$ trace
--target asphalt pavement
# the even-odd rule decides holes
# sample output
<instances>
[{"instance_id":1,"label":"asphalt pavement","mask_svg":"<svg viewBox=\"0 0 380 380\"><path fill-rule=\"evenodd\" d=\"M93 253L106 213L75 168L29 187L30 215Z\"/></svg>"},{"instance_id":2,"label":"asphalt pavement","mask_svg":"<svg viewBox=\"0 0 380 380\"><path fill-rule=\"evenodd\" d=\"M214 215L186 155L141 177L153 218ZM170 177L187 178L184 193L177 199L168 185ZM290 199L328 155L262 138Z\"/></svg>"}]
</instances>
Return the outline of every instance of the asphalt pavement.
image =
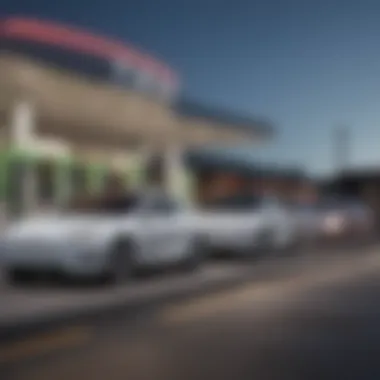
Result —
<instances>
[{"instance_id":1,"label":"asphalt pavement","mask_svg":"<svg viewBox=\"0 0 380 380\"><path fill-rule=\"evenodd\" d=\"M19 335L40 327L44 328L48 324L65 323L70 320L102 313L112 313L120 309L128 309L133 312L137 307L153 307L162 302L209 291L219 291L252 279L256 280L265 279L269 280L280 276L288 276L302 268L313 267L324 262L326 255L332 260L340 260L336 250L324 250L323 255L305 249L294 257L264 258L257 260L241 260L211 261L205 264L197 271L189 273L181 273L177 271L164 272L154 276L140 278L118 286L82 286L78 284L64 284L47 281L32 283L16 287L8 285L0 274L0 341L15 333Z\"/></svg>"},{"instance_id":2,"label":"asphalt pavement","mask_svg":"<svg viewBox=\"0 0 380 380\"><path fill-rule=\"evenodd\" d=\"M95 322L78 323L32 339L2 347L0 358L4 371L2 379L68 379L73 380L85 377L93 379L181 380L224 379L356 379L360 380L380 378L380 365L378 359L380 352L380 302L380 252L378 248L366 249L357 248L355 252L309 258L293 258L286 261L278 260L260 267L250 281L232 289L198 296L162 305L143 317L137 313L135 319L125 319L122 314Z\"/></svg>"}]
</instances>

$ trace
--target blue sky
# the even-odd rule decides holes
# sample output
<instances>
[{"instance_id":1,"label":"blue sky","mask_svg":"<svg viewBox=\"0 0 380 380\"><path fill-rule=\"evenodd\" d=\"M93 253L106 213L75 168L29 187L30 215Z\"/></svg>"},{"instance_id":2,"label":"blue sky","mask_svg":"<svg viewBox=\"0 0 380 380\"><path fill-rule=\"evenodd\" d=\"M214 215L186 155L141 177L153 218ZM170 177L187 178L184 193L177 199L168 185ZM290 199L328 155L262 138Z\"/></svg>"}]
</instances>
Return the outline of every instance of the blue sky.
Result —
<instances>
[{"instance_id":1,"label":"blue sky","mask_svg":"<svg viewBox=\"0 0 380 380\"><path fill-rule=\"evenodd\" d=\"M71 23L131 42L160 57L177 69L183 80L184 92L210 104L222 105L245 113L272 118L279 131L276 141L265 147L246 150L242 152L265 161L286 164L303 164L315 173L324 173L333 169L332 130L336 125L348 125L352 137L350 162L355 165L377 164L380 160L378 145L380 136L380 2L373 0L349 1L303 0L201 0L186 1L170 0L140 0L134 3L109 0L68 0L56 3L46 0L1 0L0 9L2 14L32 15Z\"/></svg>"}]
</instances>

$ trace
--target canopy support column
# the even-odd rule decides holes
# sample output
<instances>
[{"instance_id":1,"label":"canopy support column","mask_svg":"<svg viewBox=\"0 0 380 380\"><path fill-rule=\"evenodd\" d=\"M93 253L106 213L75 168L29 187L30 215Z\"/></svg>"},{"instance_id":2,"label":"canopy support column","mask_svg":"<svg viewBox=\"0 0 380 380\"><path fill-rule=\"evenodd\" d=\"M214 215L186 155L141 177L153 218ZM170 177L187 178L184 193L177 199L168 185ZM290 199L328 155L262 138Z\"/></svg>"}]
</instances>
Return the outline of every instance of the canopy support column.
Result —
<instances>
[{"instance_id":1,"label":"canopy support column","mask_svg":"<svg viewBox=\"0 0 380 380\"><path fill-rule=\"evenodd\" d=\"M186 172L183 155L183 147L178 144L170 146L166 148L164 153L165 167L165 183L166 191L173 196L179 199L188 198L189 194L188 195Z\"/></svg>"},{"instance_id":2,"label":"canopy support column","mask_svg":"<svg viewBox=\"0 0 380 380\"><path fill-rule=\"evenodd\" d=\"M13 107L11 111L10 127L11 137L11 145L20 151L28 151L33 145L35 130L35 110L32 104L27 101L18 101ZM22 202L20 209L21 213L30 213L34 211L37 205L36 198L37 200L37 186L34 168L32 162L28 162L22 182L21 190L22 192Z\"/></svg>"}]
</instances>

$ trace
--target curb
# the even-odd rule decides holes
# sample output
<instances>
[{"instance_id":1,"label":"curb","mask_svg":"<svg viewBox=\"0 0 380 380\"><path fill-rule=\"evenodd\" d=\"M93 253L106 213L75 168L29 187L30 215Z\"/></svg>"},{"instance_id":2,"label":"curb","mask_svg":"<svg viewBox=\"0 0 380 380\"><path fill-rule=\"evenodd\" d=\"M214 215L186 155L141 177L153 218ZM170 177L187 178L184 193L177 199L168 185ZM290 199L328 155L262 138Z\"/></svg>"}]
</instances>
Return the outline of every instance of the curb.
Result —
<instances>
[{"instance_id":1,"label":"curb","mask_svg":"<svg viewBox=\"0 0 380 380\"><path fill-rule=\"evenodd\" d=\"M201 296L225 291L251 283L254 280L259 282L269 280L273 277L272 270L276 268L273 263L279 265L290 262L286 256L275 260L265 260L266 270L263 272L259 262L247 262L247 268L240 273L228 278L222 278L210 283L197 283L186 289L179 289L169 293L160 294L145 298L126 301L121 299L112 301L105 305L103 304L95 305L90 308L84 309L74 309L44 314L33 317L27 317L20 320L14 320L0 324L0 344L8 343L14 341L27 338L36 334L52 330L72 324L100 323L107 318L115 318L122 314L124 320L135 320L151 313L156 309L180 301L185 301ZM298 264L308 258L300 254L290 267L291 271L287 270L279 277L292 275L292 270L296 268ZM339 251L335 250L327 254L331 255L340 254ZM318 257L314 251L309 257ZM278 278L278 274L274 275Z\"/></svg>"},{"instance_id":2,"label":"curb","mask_svg":"<svg viewBox=\"0 0 380 380\"><path fill-rule=\"evenodd\" d=\"M23 321L12 321L0 325L0 344L8 343L14 341L27 338L36 334L52 330L72 324L98 323L108 318L115 317L122 313L124 320L135 319L139 316L150 313L159 307L179 301L183 301L203 295L221 292L243 285L255 277L251 270L247 273L243 273L238 277L227 279L220 279L214 283L206 284L198 284L190 289L176 291L169 294L164 294L150 298L139 300L128 301L128 303L122 300L115 301L107 305L97 305L89 309L73 310L36 316L32 318L27 318Z\"/></svg>"}]
</instances>

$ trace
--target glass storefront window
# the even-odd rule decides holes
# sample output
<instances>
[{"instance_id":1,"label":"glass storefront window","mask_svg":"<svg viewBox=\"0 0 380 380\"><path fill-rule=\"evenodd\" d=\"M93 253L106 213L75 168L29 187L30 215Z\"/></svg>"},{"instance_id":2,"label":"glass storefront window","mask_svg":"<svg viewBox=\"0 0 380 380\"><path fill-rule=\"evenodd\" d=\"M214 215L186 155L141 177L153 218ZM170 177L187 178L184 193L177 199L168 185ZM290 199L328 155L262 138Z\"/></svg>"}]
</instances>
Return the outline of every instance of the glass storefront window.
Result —
<instances>
[{"instance_id":1,"label":"glass storefront window","mask_svg":"<svg viewBox=\"0 0 380 380\"><path fill-rule=\"evenodd\" d=\"M70 168L69 173L70 171L69 177L71 192L72 195L75 196L87 193L88 189L88 173L87 169L85 165L75 164Z\"/></svg>"},{"instance_id":2,"label":"glass storefront window","mask_svg":"<svg viewBox=\"0 0 380 380\"><path fill-rule=\"evenodd\" d=\"M31 170L31 163L23 159L19 158L17 159L13 158L8 160L6 167L6 171L5 175L6 179L5 184L5 190L6 212L11 216L17 216L21 214L24 210L26 206L24 196L24 191L26 183L25 179L26 179L28 170Z\"/></svg>"},{"instance_id":3,"label":"glass storefront window","mask_svg":"<svg viewBox=\"0 0 380 380\"><path fill-rule=\"evenodd\" d=\"M37 200L38 204L49 205L54 204L56 195L56 164L51 161L41 161L36 164L35 168L37 188Z\"/></svg>"}]
</instances>

